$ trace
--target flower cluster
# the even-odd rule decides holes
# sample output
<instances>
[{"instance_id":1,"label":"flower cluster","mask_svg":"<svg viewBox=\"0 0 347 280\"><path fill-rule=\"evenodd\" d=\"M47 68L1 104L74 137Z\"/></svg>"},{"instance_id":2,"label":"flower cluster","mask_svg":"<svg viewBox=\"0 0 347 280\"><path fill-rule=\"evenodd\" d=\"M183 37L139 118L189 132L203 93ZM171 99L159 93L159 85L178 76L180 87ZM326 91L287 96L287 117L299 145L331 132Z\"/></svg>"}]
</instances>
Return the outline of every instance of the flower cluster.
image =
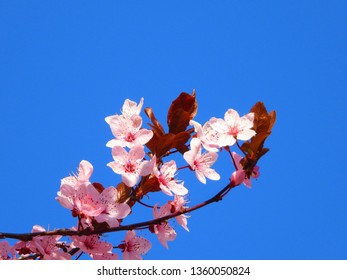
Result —
<instances>
[{"instance_id":1,"label":"flower cluster","mask_svg":"<svg viewBox=\"0 0 347 280\"><path fill-rule=\"evenodd\" d=\"M85 160L80 161L77 173L62 179L56 199L61 205L71 211L71 215L77 219L76 224L66 231L66 234L49 232L37 225L33 227L31 238L22 239L12 246L6 241L0 242L0 259L70 259L75 255L85 254L94 259L119 259L120 252L123 259L133 259L138 260L151 249L152 244L149 240L137 234L146 230L157 237L158 241L167 249L168 242L175 240L177 233L171 220L175 217L176 223L188 231L188 214L187 197L189 190L177 171L184 169L194 173L199 182L206 184L207 180L220 180L221 176L213 167L221 151L228 152L235 168L229 179L229 188L242 184L251 187L251 178L259 178L259 168L256 164L260 157L268 151L263 146L266 137L260 138L252 142L256 137L259 130L257 126L255 111L263 111L261 119L268 118L267 125L262 124L262 129L266 128L269 136L276 114L268 114L262 104L249 113L241 117L234 109L228 109L223 118L212 118L202 125L194 120L197 108L195 93L191 95L183 93L172 103L168 113L169 132L165 132L162 125L155 117L151 108L146 108L145 112L152 122L151 129L142 128L143 121L140 115L144 101L143 97L138 103L127 99L122 106L121 113L106 117L105 121L109 125L114 138L107 142L106 146L110 148L113 160L106 165L115 173L121 176L121 182L116 186L105 187L101 184L91 182L93 167L91 163ZM123 220L136 211L135 205L152 208L153 220L141 226L126 227L122 226ZM103 233L125 230L125 238L115 245L103 240ZM152 206L141 201L152 192L162 192L165 202L161 206L159 202ZM187 165L178 167L178 161L166 157L179 151ZM244 157L230 151L230 147L236 145L243 153ZM239 141L245 141L241 147Z\"/></svg>"},{"instance_id":2,"label":"flower cluster","mask_svg":"<svg viewBox=\"0 0 347 280\"><path fill-rule=\"evenodd\" d=\"M212 118L202 126L202 125L195 121L191 120L190 123L194 128L197 138L193 138L191 141L191 151L185 152L184 157L196 174L196 176L200 182L206 184L206 177L212 180L219 180L220 178L219 174L209 167L218 159L217 152L222 148L226 148L234 145L239 140L247 141L257 134L253 129L254 113L252 112L240 117L237 111L230 109L225 113L224 119L212 117ZM251 187L251 182L249 177L243 169L241 162L242 157L233 151L232 155L236 170L232 175L230 179L237 185L244 183L246 186ZM258 178L259 176L259 168L257 165L254 169L254 175L251 177ZM206 149L207 153L201 154L202 147Z\"/></svg>"}]
</instances>

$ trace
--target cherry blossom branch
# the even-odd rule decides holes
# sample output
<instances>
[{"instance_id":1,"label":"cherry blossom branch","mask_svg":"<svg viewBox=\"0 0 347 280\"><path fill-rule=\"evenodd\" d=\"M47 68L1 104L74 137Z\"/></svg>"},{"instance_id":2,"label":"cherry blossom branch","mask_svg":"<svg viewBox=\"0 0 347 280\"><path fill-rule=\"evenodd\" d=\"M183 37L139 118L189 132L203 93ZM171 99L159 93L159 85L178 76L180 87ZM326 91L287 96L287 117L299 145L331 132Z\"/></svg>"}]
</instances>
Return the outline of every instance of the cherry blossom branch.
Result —
<instances>
[{"instance_id":1,"label":"cherry blossom branch","mask_svg":"<svg viewBox=\"0 0 347 280\"><path fill-rule=\"evenodd\" d=\"M126 98L121 110L121 115L116 114L105 118L111 129L114 138L107 142L106 146L112 148L113 161L107 164L115 173L122 176L122 182L115 187L111 186L106 188L100 183L91 183L90 178L93 172L93 165L85 159L80 162L77 173L62 179L57 199L62 206L70 210L73 217L77 217L77 227L56 229L49 231L38 225L34 225L31 233L0 233L0 239L7 238L21 240L12 246L6 241L0 241L0 259L70 259L74 254L78 260L84 253L95 259L119 259L119 255L111 251L113 247L121 250L123 259L142 259L142 255L146 254L151 247L151 243L147 239L136 235L135 230L145 229L156 235L163 246L168 249L167 242L176 239L176 231L169 225L169 220L176 218L178 224L188 231L186 214L223 199L235 187L241 184L251 187L251 178L259 178L259 167L255 164L269 149L263 147L264 142L270 134L277 114L273 111L268 114L263 104L258 102L249 113L241 117L236 110L228 109L223 119L213 117L203 125L193 120L197 111L197 102L194 94L181 93L172 103L168 111L167 122L169 129L167 133L155 116L151 108L146 108L145 112L151 121L151 131L142 127L142 118L140 114L143 103L143 98L137 103ZM184 185L184 181L175 178L177 170L188 169L193 172L201 183L206 184L206 179L220 180L221 176L211 167L217 160L218 152L227 151L235 168L227 185L212 197L192 207L185 206L187 202L185 198L189 191ZM146 221L124 225L119 225L131 212L136 202L145 207L152 209L154 218ZM153 207L141 201L143 197L158 191L170 196L174 195L174 199L161 206L156 203ZM99 238L107 237L105 233L127 231L125 237L117 247ZM175 160L164 161L163 158L179 152L188 164L177 168ZM234 144L242 151L244 157L229 150ZM72 243L57 242L63 236L70 237ZM238 140L247 141L240 146Z\"/></svg>"},{"instance_id":2,"label":"cherry blossom branch","mask_svg":"<svg viewBox=\"0 0 347 280\"><path fill-rule=\"evenodd\" d=\"M232 188L237 187L232 180L231 182L211 198L192 207L187 208L156 219L151 220L132 224L109 228L92 230L89 228L82 230L60 229L49 231L42 232L22 233L0 233L0 239L6 239L4 238L15 239L25 241L30 241L33 237L40 236L54 236L58 235L65 236L87 236L96 234L98 235L110 232L114 232L131 230L138 229L143 229L147 228L152 225L160 224L165 221L169 220L183 214L189 213L195 211L208 205L212 203L220 201Z\"/></svg>"}]
</instances>

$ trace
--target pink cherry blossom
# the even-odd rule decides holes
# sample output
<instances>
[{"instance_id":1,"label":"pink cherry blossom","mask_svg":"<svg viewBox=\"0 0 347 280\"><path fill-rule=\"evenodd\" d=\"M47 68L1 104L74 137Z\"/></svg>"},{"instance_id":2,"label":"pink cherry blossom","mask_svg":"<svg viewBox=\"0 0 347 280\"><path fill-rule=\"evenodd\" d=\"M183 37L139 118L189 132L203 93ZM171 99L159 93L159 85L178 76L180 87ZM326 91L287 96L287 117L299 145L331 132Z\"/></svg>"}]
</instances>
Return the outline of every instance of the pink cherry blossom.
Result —
<instances>
[{"instance_id":1,"label":"pink cherry blossom","mask_svg":"<svg viewBox=\"0 0 347 280\"><path fill-rule=\"evenodd\" d=\"M160 172L156 167L154 170L154 174L158 179L160 186L161 190L166 194L171 196L173 195L172 193L180 195L184 195L188 193L188 191L183 185L183 183L178 183L178 182L174 177L177 170L176 164L177 163L173 160L170 161L165 163L160 167Z\"/></svg>"},{"instance_id":2,"label":"pink cherry blossom","mask_svg":"<svg viewBox=\"0 0 347 280\"><path fill-rule=\"evenodd\" d=\"M109 119L109 124L113 135L114 135L115 139L110 140L105 146L113 148L115 146L127 147L131 148L135 145L143 145L147 143L153 136L153 131L141 128L142 124L142 119L139 115L134 115L130 118L126 118L120 114L120 116L116 115Z\"/></svg>"},{"instance_id":3,"label":"pink cherry blossom","mask_svg":"<svg viewBox=\"0 0 347 280\"><path fill-rule=\"evenodd\" d=\"M98 202L104 206L103 210L100 214L95 217L96 221L100 223L105 222L111 227L119 226L119 219L123 219L128 216L131 211L129 205L125 203L117 203L118 197L118 192L116 188L112 187L107 187L109 188L105 188L99 196Z\"/></svg>"},{"instance_id":4,"label":"pink cherry blossom","mask_svg":"<svg viewBox=\"0 0 347 280\"><path fill-rule=\"evenodd\" d=\"M32 240L26 242L20 241L15 244L13 248L19 253L22 258L28 257L33 254L36 258L47 260L67 260L71 259L71 255L69 253L65 252L60 249L62 242L58 242L62 236L57 235L53 236L36 236L32 238ZM33 228L32 232L45 232L46 230L42 227L36 224Z\"/></svg>"},{"instance_id":5,"label":"pink cherry blossom","mask_svg":"<svg viewBox=\"0 0 347 280\"><path fill-rule=\"evenodd\" d=\"M131 148L136 144L143 145L147 143L153 136L153 131L141 128L142 124L142 119L140 114L143 104L144 99L142 97L138 106L136 102L126 99L122 107L122 115L114 115L106 117L105 120L110 126L112 132L115 138L109 141L105 146L113 148L115 146L127 147Z\"/></svg>"},{"instance_id":6,"label":"pink cherry blossom","mask_svg":"<svg viewBox=\"0 0 347 280\"><path fill-rule=\"evenodd\" d=\"M136 145L130 149L129 154L123 147L117 146L113 147L112 152L113 157L114 161L106 165L112 168L114 172L122 176L122 181L129 187L133 187L137 182L140 176L145 176L151 173L154 167L155 162L152 159L151 161L143 160L144 156L145 156L144 147L140 145Z\"/></svg>"},{"instance_id":7,"label":"pink cherry blossom","mask_svg":"<svg viewBox=\"0 0 347 280\"><path fill-rule=\"evenodd\" d=\"M55 236L37 236L33 238L28 247L32 250L32 252L36 253L40 255L42 259L47 260L67 260L71 259L71 255L61 250L60 249L57 245L58 245L58 241L62 236L57 235ZM44 228L38 225L35 225L32 232L42 232L46 231Z\"/></svg>"},{"instance_id":8,"label":"pink cherry blossom","mask_svg":"<svg viewBox=\"0 0 347 280\"><path fill-rule=\"evenodd\" d=\"M119 245L119 247L122 251L123 252L122 256L124 260L140 260L142 259L141 255L145 254L149 251L151 247L151 243L146 239L142 237L136 236L136 232L133 230L129 230L131 231L127 231L125 239L123 244Z\"/></svg>"},{"instance_id":9,"label":"pink cherry blossom","mask_svg":"<svg viewBox=\"0 0 347 280\"><path fill-rule=\"evenodd\" d=\"M93 170L93 166L87 160L82 160L79 165L78 171L77 175L65 177L61 181L60 191L57 193L58 197L56 198L63 207L73 210L75 204L74 201L76 196L76 192L82 185L86 185L90 184L89 180L92 174Z\"/></svg>"},{"instance_id":10,"label":"pink cherry blossom","mask_svg":"<svg viewBox=\"0 0 347 280\"><path fill-rule=\"evenodd\" d=\"M85 183L89 183L89 180L93 172L93 167L91 163L85 160L82 160L79 165L78 171L77 175L71 176L66 177L61 180L61 185L67 185L75 189L76 189L80 186L78 185Z\"/></svg>"},{"instance_id":11,"label":"pink cherry blossom","mask_svg":"<svg viewBox=\"0 0 347 280\"><path fill-rule=\"evenodd\" d=\"M144 102L144 98L141 98L139 103L137 106L137 103L128 99L125 100L122 107L121 111L124 118L129 119L133 116L136 115L140 115L141 110ZM116 116L120 116L116 114L116 115L109 116L105 118L105 121L109 124L111 119Z\"/></svg>"},{"instance_id":12,"label":"pink cherry blossom","mask_svg":"<svg viewBox=\"0 0 347 280\"><path fill-rule=\"evenodd\" d=\"M204 184L206 184L206 177L212 180L219 180L220 176L215 170L210 168L217 159L218 157L217 153L213 152L206 152L203 154L201 154L202 149L200 140L194 137L191 141L190 146L191 150L184 153L183 157L194 171L198 180Z\"/></svg>"},{"instance_id":13,"label":"pink cherry blossom","mask_svg":"<svg viewBox=\"0 0 347 280\"><path fill-rule=\"evenodd\" d=\"M84 184L80 186L80 188L76 191L76 195L74 203L74 208L75 214L79 215L85 218L88 217L95 217L102 213L105 209L105 205L99 203L99 198L100 194L91 183L87 185Z\"/></svg>"},{"instance_id":14,"label":"pink cherry blossom","mask_svg":"<svg viewBox=\"0 0 347 280\"><path fill-rule=\"evenodd\" d=\"M126 99L122 107L122 115L126 118L130 118L134 115L139 115L141 111L144 102L144 98L141 98L139 103L137 106L137 103L128 99Z\"/></svg>"},{"instance_id":15,"label":"pink cherry blossom","mask_svg":"<svg viewBox=\"0 0 347 280\"><path fill-rule=\"evenodd\" d=\"M248 140L253 137L257 133L252 129L254 118L254 113L249 113L241 117L239 116L238 112L230 108L225 114L223 119L212 118L210 122L211 126L219 133L219 141L218 139L219 146L230 146L235 145L236 139L241 140Z\"/></svg>"},{"instance_id":16,"label":"pink cherry blossom","mask_svg":"<svg viewBox=\"0 0 347 280\"><path fill-rule=\"evenodd\" d=\"M91 235L87 236L72 236L71 239L73 241L71 245L72 248L80 248L83 252L88 254L89 255L94 259L102 260L105 259L117 259L119 258L117 254L112 253L112 248L113 248L112 244L109 243L104 241L101 241L99 235Z\"/></svg>"},{"instance_id":17,"label":"pink cherry blossom","mask_svg":"<svg viewBox=\"0 0 347 280\"><path fill-rule=\"evenodd\" d=\"M116 203L118 196L117 190L113 187L105 188L101 194L96 189L89 181L93 168L89 162L85 161L81 161L78 174L75 176L70 176L63 179L61 185L60 190L56 199L66 208L72 211L73 216L79 216L89 227L94 218L99 222L107 222L110 227L118 226L119 224L118 220L126 217L130 212L130 207L126 204L121 203Z\"/></svg>"},{"instance_id":18,"label":"pink cherry blossom","mask_svg":"<svg viewBox=\"0 0 347 280\"><path fill-rule=\"evenodd\" d=\"M241 164L242 157L236 153L234 152L232 152L232 156L234 161L237 168L237 170L233 172L232 177L229 179L234 182L235 185L238 185L242 183L246 186L250 188L252 187L252 183L250 178L248 177L246 173L243 169L243 167ZM255 178L255 179L259 177L260 175L259 170L259 166L255 166L251 175L251 177Z\"/></svg>"},{"instance_id":19,"label":"pink cherry blossom","mask_svg":"<svg viewBox=\"0 0 347 280\"><path fill-rule=\"evenodd\" d=\"M219 136L218 132L214 130L210 123L211 122L206 122L202 127L198 122L191 120L190 125L194 126L194 129L197 134L197 138L201 141L201 143L206 150L212 152L218 152L220 147L218 143L219 137Z\"/></svg>"},{"instance_id":20,"label":"pink cherry blossom","mask_svg":"<svg viewBox=\"0 0 347 280\"><path fill-rule=\"evenodd\" d=\"M66 185L62 185L58 194L57 200L61 203L61 205L72 211L73 216L79 216L88 225L90 225L93 217L95 217L102 213L105 209L105 205L99 202L99 198L100 194L91 183L82 183L76 190L72 186Z\"/></svg>"},{"instance_id":21,"label":"pink cherry blossom","mask_svg":"<svg viewBox=\"0 0 347 280\"><path fill-rule=\"evenodd\" d=\"M174 229L169 225L168 221L165 221L159 224L160 225L157 224L153 226L153 231L157 236L158 239L163 246L168 250L168 246L167 241L173 241L176 237L177 235ZM153 209L154 219L160 218L170 214L171 210L171 205L167 204L161 207L159 211L158 210L157 204L156 204Z\"/></svg>"},{"instance_id":22,"label":"pink cherry blossom","mask_svg":"<svg viewBox=\"0 0 347 280\"><path fill-rule=\"evenodd\" d=\"M93 167L91 163L85 160L82 160L79 165L77 177L76 176L77 181L81 183L88 182L93 172Z\"/></svg>"},{"instance_id":23,"label":"pink cherry blossom","mask_svg":"<svg viewBox=\"0 0 347 280\"><path fill-rule=\"evenodd\" d=\"M169 203L172 207L171 212L176 212L181 211L186 209L187 207L185 206L187 202L183 196L175 195L174 200ZM183 215L176 216L176 220L178 223L180 225L186 230L189 232L189 230L187 226L187 219L189 216L182 214Z\"/></svg>"},{"instance_id":24,"label":"pink cherry blossom","mask_svg":"<svg viewBox=\"0 0 347 280\"><path fill-rule=\"evenodd\" d=\"M1 241L0 244L0 260L7 260L14 259L15 257L15 249L12 247L10 245L7 241Z\"/></svg>"}]
</instances>

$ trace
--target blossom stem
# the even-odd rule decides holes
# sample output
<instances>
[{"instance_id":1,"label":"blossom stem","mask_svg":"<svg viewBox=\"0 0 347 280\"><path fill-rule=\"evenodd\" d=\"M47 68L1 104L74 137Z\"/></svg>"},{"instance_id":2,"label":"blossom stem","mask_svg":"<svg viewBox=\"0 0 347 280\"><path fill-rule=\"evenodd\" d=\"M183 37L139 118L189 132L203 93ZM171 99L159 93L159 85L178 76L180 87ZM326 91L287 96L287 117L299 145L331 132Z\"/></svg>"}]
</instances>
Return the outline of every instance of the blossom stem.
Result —
<instances>
[{"instance_id":1,"label":"blossom stem","mask_svg":"<svg viewBox=\"0 0 347 280\"><path fill-rule=\"evenodd\" d=\"M187 166L184 166L177 168L177 170L181 170L186 168L190 168L190 165L185 165Z\"/></svg>"},{"instance_id":2,"label":"blossom stem","mask_svg":"<svg viewBox=\"0 0 347 280\"><path fill-rule=\"evenodd\" d=\"M237 140L236 143L236 144L241 151L246 157L247 155L242 149Z\"/></svg>"},{"instance_id":3,"label":"blossom stem","mask_svg":"<svg viewBox=\"0 0 347 280\"><path fill-rule=\"evenodd\" d=\"M227 150L230 156L234 166L237 171L238 169L237 165L234 159L230 150L229 149Z\"/></svg>"},{"instance_id":4,"label":"blossom stem","mask_svg":"<svg viewBox=\"0 0 347 280\"><path fill-rule=\"evenodd\" d=\"M77 260L82 256L84 252L81 252L76 258L75 260Z\"/></svg>"},{"instance_id":5,"label":"blossom stem","mask_svg":"<svg viewBox=\"0 0 347 280\"><path fill-rule=\"evenodd\" d=\"M142 205L146 207L151 208L152 208L153 210L154 206L149 205L143 202L136 198L135 197L136 202L137 202Z\"/></svg>"}]
</instances>

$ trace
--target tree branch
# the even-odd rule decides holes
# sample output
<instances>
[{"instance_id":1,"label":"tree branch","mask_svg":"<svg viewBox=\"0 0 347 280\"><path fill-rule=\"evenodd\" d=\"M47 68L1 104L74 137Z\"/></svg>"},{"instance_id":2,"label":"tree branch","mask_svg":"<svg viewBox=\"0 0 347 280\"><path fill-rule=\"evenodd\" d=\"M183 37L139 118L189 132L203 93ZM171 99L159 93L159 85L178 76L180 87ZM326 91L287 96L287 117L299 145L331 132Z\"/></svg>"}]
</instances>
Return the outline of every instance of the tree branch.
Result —
<instances>
[{"instance_id":1,"label":"tree branch","mask_svg":"<svg viewBox=\"0 0 347 280\"><path fill-rule=\"evenodd\" d=\"M25 241L30 241L33 237L38 236L53 236L57 235L66 236L87 236L97 234L102 234L110 232L114 232L130 230L141 229L148 228L149 226L159 224L163 222L171 219L183 214L189 213L195 211L212 203L220 201L232 188L236 187L233 182L231 182L221 190L215 195L209 199L203 202L192 207L187 208L156 219L151 220L132 224L109 228L92 230L89 228L82 230L60 229L49 231L42 232L22 233L0 233L0 239L6 239L4 238L15 239Z\"/></svg>"}]
</instances>

